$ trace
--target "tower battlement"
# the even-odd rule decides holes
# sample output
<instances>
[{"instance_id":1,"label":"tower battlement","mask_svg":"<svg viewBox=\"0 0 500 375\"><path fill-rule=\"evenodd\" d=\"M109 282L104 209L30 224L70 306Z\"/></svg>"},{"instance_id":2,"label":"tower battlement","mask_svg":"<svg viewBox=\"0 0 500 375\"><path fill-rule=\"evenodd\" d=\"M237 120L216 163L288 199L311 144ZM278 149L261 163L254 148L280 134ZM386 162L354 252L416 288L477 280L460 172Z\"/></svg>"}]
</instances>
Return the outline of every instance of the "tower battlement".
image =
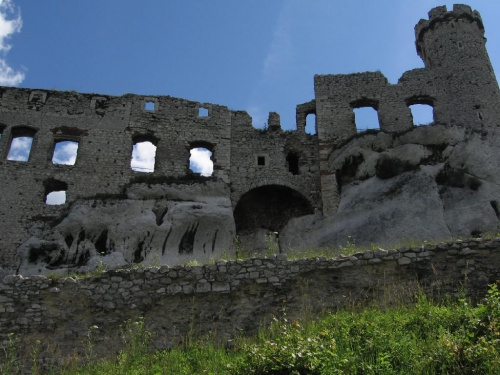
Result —
<instances>
[{"instance_id":1,"label":"tower battlement","mask_svg":"<svg viewBox=\"0 0 500 375\"><path fill-rule=\"evenodd\" d=\"M429 20L421 19L415 27L415 32L417 53L425 60L422 55L423 49L424 36L429 30L433 30L439 25L444 23L455 22L462 20L467 21L472 24L476 24L481 35L484 35L484 25L480 13L476 10L472 10L471 6L460 4L453 4L453 11L448 11L446 6L435 7L428 12Z\"/></svg>"}]
</instances>

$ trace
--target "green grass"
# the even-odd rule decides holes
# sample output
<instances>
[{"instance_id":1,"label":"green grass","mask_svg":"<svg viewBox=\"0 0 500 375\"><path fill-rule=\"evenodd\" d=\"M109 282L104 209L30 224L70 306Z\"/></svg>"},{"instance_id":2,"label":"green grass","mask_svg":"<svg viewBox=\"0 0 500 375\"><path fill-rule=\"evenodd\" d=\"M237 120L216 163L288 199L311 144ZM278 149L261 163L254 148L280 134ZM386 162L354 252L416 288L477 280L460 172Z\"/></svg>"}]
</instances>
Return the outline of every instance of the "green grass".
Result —
<instances>
[{"instance_id":1,"label":"green grass","mask_svg":"<svg viewBox=\"0 0 500 375\"><path fill-rule=\"evenodd\" d=\"M127 323L123 331L123 349L116 359L79 365L77 357L63 368L53 370L52 374L218 374L272 374L276 375L295 374L500 374L500 293L494 284L481 304L474 306L463 299L434 302L417 292L413 303L400 305L389 309L381 309L376 306L346 309L326 314L321 318L302 321L290 321L284 314L254 337L240 337L232 341L230 347L221 347L211 338L200 340L191 339L176 348L150 353L148 349L153 334L145 330L143 321ZM87 360L93 360L92 336L89 332ZM6 365L12 367L14 362L10 360Z\"/></svg>"}]
</instances>

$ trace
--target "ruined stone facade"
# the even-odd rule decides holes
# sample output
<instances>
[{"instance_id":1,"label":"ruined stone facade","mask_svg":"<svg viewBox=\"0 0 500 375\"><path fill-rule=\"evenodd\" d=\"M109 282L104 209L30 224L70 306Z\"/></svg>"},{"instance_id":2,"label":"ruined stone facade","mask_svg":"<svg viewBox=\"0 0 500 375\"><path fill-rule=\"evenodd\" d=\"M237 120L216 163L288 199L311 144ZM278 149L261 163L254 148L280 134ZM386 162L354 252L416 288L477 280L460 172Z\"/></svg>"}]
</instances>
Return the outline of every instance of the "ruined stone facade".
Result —
<instances>
[{"instance_id":1,"label":"ruined stone facade","mask_svg":"<svg viewBox=\"0 0 500 375\"><path fill-rule=\"evenodd\" d=\"M301 243L320 247L344 242L348 235L365 242L421 237L441 237L500 229L498 208L500 99L498 85L485 48L484 27L479 13L462 4L449 11L444 7L435 8L415 27L417 51L426 67L406 72L396 84L390 84L380 71L346 75L319 75L314 77L315 99L297 106L297 130L282 131L277 113L270 113L267 130L254 129L249 114L226 107L164 96L143 96L127 94L122 97L2 87L0 101L0 192L0 216L3 230L0 239L0 266L20 270L84 266L94 259L119 254L118 264L150 261L181 263L191 259L208 259L233 254L235 234L252 244L265 231L279 232L283 251ZM195 147L205 147L213 152L214 172L211 180L189 178L189 150ZM147 140L157 146L154 173L132 171L130 164L133 144ZM380 130L357 135L353 109L368 106L378 110ZM56 143L63 141L79 142L76 162L73 166L53 164L52 157ZM13 139L25 136L34 138L27 162L6 160ZM434 107L434 123L426 128L414 126L409 105L426 104ZM48 192L65 190L67 203L56 206L45 205ZM304 132L307 114L316 114L316 135ZM427 197L417 198L425 185ZM457 215L463 218L455 224L451 222ZM389 201L400 202L392 209ZM380 172L385 165L389 174Z\"/></svg>"}]
</instances>

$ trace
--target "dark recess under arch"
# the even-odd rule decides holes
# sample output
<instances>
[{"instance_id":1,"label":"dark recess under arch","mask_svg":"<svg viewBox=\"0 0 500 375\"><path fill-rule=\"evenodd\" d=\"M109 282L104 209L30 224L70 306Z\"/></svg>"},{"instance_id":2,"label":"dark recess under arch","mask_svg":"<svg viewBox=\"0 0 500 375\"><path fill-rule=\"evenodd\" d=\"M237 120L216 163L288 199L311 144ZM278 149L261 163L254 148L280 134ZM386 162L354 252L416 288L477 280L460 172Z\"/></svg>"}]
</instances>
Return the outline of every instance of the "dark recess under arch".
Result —
<instances>
[{"instance_id":1,"label":"dark recess under arch","mask_svg":"<svg viewBox=\"0 0 500 375\"><path fill-rule=\"evenodd\" d=\"M252 231L259 228L267 229L271 231L278 232L282 229L291 218L307 215L313 213L313 207L306 197L294 189L285 186L277 185L268 185L252 189L241 197L234 211L234 216L237 233L243 231Z\"/></svg>"}]
</instances>

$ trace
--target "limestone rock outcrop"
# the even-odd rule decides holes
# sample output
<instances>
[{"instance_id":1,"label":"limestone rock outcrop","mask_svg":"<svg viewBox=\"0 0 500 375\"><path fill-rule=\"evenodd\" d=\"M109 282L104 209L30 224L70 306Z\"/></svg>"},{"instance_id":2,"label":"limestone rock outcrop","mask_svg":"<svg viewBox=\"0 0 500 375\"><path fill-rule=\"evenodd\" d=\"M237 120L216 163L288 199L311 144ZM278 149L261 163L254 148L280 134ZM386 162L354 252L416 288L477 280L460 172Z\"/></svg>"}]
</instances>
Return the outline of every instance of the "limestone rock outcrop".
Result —
<instances>
[{"instance_id":1,"label":"limestone rock outcrop","mask_svg":"<svg viewBox=\"0 0 500 375\"><path fill-rule=\"evenodd\" d=\"M158 264L182 264L194 259L201 262L233 255L234 249L235 228L230 201L227 197L226 185L221 182L208 182L204 184L165 185L159 184L134 184L128 188L124 197L120 198L112 197L80 200L71 205L66 216L56 225L52 227L39 222L32 228L32 236L19 247L19 257L22 261L18 272L25 274L56 272L65 272L69 270L91 270L98 267L100 263L108 269L140 263L145 265Z\"/></svg>"},{"instance_id":2,"label":"limestone rock outcrop","mask_svg":"<svg viewBox=\"0 0 500 375\"><path fill-rule=\"evenodd\" d=\"M360 135L330 154L329 163L332 172L336 172L340 197L337 214L330 217L314 215L291 219L280 235L280 242L283 249L290 251L337 245L344 246L348 240L360 245L396 245L413 240L436 240L445 238L478 236L482 233L500 231L499 209L500 189L498 168L500 161L498 150L500 146L499 132L491 128L487 135L474 132L465 133L464 129L436 125L416 128L403 134L394 136L384 133Z\"/></svg>"}]
</instances>

